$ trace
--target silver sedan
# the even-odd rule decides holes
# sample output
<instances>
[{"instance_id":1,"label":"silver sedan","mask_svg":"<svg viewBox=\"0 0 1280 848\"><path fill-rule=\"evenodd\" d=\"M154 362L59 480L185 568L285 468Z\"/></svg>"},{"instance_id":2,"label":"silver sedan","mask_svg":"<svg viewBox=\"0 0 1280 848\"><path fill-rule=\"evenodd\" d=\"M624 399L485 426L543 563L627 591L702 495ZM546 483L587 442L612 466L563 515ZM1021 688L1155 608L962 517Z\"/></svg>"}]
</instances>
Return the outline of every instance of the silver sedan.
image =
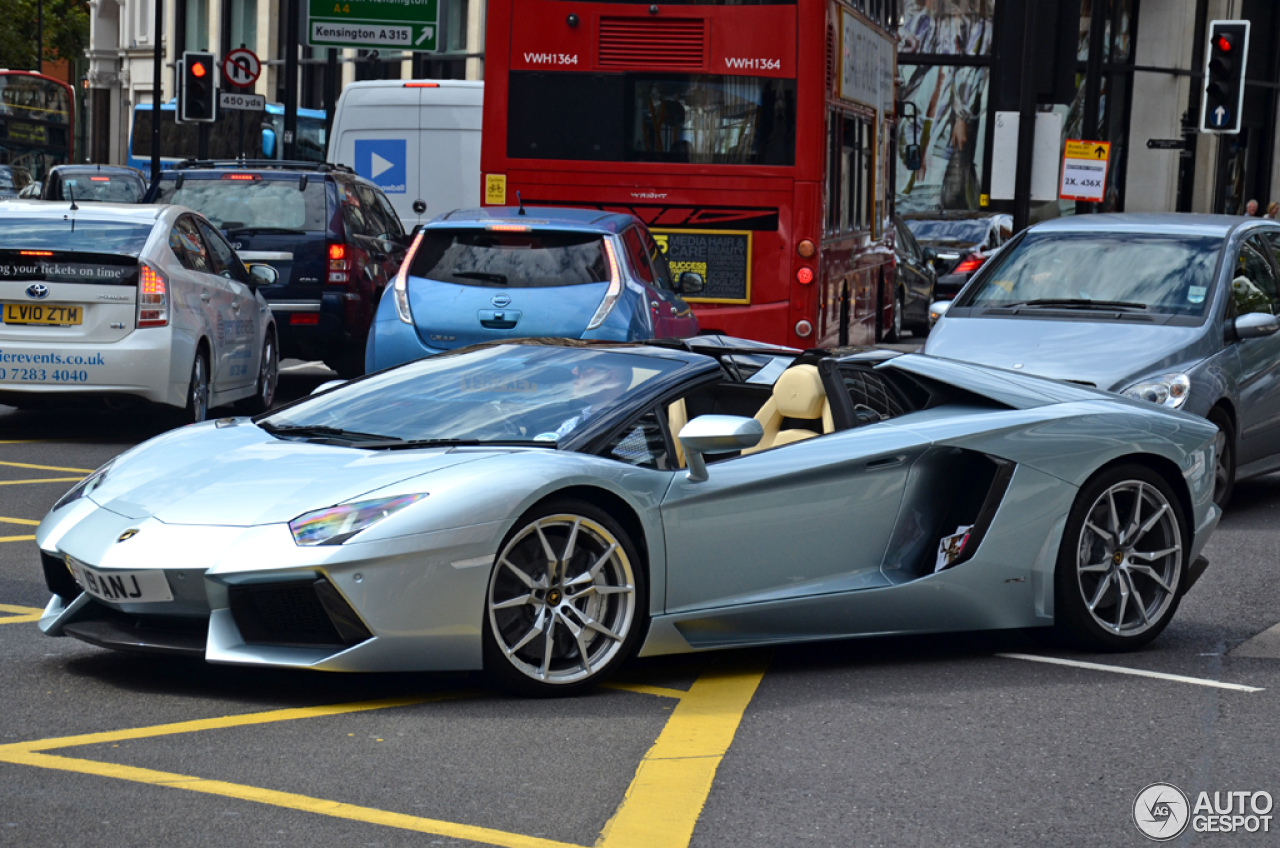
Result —
<instances>
[{"instance_id":1,"label":"silver sedan","mask_svg":"<svg viewBox=\"0 0 1280 848\"><path fill-rule=\"evenodd\" d=\"M116 408L137 399L183 409L188 421L203 421L209 408L236 401L250 411L265 411L274 399L278 368L275 325L266 301L257 290L277 277L270 266L245 266L221 234L199 214L178 206L143 206L130 204L0 201L0 403L27 408L89 399Z\"/></svg>"}]
</instances>

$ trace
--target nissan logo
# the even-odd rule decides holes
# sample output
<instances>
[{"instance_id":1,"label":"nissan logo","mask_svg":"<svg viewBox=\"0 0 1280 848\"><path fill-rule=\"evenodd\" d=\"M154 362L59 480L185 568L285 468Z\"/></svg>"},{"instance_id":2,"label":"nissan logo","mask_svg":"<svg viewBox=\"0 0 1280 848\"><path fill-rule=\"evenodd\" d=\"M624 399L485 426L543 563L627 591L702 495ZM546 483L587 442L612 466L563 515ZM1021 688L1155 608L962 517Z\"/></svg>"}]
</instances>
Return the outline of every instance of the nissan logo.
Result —
<instances>
[{"instance_id":1,"label":"nissan logo","mask_svg":"<svg viewBox=\"0 0 1280 848\"><path fill-rule=\"evenodd\" d=\"M47 297L49 293L49 288L45 285L38 282L27 287L26 292L27 296L36 299L43 299Z\"/></svg>"},{"instance_id":2,"label":"nissan logo","mask_svg":"<svg viewBox=\"0 0 1280 848\"><path fill-rule=\"evenodd\" d=\"M494 307L503 308L507 306L511 303L511 299L509 295L505 294L498 294L493 297L491 301Z\"/></svg>"}]
</instances>

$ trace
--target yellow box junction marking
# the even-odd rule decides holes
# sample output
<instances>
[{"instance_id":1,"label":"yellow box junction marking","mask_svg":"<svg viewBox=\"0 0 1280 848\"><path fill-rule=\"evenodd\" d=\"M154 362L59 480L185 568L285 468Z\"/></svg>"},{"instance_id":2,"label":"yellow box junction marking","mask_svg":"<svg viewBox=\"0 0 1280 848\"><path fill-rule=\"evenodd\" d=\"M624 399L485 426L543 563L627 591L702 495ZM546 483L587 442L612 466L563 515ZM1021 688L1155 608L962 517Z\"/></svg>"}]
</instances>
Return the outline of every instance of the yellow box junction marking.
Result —
<instances>
[{"instance_id":1,"label":"yellow box junction marking","mask_svg":"<svg viewBox=\"0 0 1280 848\"><path fill-rule=\"evenodd\" d=\"M93 469L86 469L66 467L61 467L6 461L0 461L0 466L15 467L20 468L77 473L86 475L92 473Z\"/></svg>"},{"instance_id":2,"label":"yellow box junction marking","mask_svg":"<svg viewBox=\"0 0 1280 848\"><path fill-rule=\"evenodd\" d=\"M0 604L0 613L12 614L0 618L0 624L19 623L38 621L43 611L38 608L7 604Z\"/></svg>"},{"instance_id":3,"label":"yellow box junction marking","mask_svg":"<svg viewBox=\"0 0 1280 848\"><path fill-rule=\"evenodd\" d=\"M45 483L64 482L77 482L83 479L83 477L60 477L56 478L25 479L17 480L6 480L0 481L0 485L15 485Z\"/></svg>"},{"instance_id":4,"label":"yellow box junction marking","mask_svg":"<svg viewBox=\"0 0 1280 848\"><path fill-rule=\"evenodd\" d=\"M679 700L662 733L642 761L624 799L596 842L598 848L686 848L708 796L717 768L732 741L744 713L764 674L766 662L756 661L734 669L732 661L699 677L688 691L620 683L611 688ZM470 697L471 692L388 699L327 706L287 709L0 745L0 762L101 776L261 803L296 810L510 848L584 848L553 840L365 807L268 789L155 770L44 753L54 749L385 709Z\"/></svg>"}]
</instances>

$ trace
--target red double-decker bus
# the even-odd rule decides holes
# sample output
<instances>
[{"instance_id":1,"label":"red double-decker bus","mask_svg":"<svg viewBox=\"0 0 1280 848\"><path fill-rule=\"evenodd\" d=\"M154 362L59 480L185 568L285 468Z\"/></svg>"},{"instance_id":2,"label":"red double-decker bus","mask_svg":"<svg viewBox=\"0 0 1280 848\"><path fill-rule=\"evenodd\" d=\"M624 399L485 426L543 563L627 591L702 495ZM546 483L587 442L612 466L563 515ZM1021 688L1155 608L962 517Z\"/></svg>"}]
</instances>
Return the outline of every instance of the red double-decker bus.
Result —
<instances>
[{"instance_id":1,"label":"red double-decker bus","mask_svg":"<svg viewBox=\"0 0 1280 848\"><path fill-rule=\"evenodd\" d=\"M0 69L0 165L8 166L12 173L5 178L21 175L20 179L44 180L47 173L53 166L72 162L75 109L74 91L66 82L31 71Z\"/></svg>"},{"instance_id":2,"label":"red double-decker bus","mask_svg":"<svg viewBox=\"0 0 1280 848\"><path fill-rule=\"evenodd\" d=\"M649 223L676 276L689 269L703 274L706 287L692 302L703 330L802 347L878 341L891 327L894 269L890 192L897 0L684 0L646 4L600 0L489 0L482 163L487 204L558 205L588 206L632 212Z\"/></svg>"}]
</instances>

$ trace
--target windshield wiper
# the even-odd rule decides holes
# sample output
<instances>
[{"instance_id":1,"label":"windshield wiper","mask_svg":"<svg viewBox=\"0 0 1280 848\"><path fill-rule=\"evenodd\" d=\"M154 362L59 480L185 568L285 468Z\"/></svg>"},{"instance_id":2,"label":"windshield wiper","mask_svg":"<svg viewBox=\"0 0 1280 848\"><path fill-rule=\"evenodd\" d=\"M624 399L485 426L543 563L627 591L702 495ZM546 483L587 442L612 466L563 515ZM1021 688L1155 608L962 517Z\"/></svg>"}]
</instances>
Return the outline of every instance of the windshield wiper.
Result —
<instances>
[{"instance_id":1,"label":"windshield wiper","mask_svg":"<svg viewBox=\"0 0 1280 848\"><path fill-rule=\"evenodd\" d=\"M1097 300L1078 298L1065 298L1063 299L1036 299L1005 304L990 304L1002 308L1019 308L1023 307L1040 308L1059 308L1109 311L1114 310L1137 311L1144 311L1148 309L1147 305L1143 303L1120 301Z\"/></svg>"},{"instance_id":2,"label":"windshield wiper","mask_svg":"<svg viewBox=\"0 0 1280 848\"><path fill-rule=\"evenodd\" d=\"M445 438L435 439L412 439L408 440L392 439L382 442L362 442L356 446L363 449L388 449L393 450L432 447L503 446L533 446L555 448L556 442L521 439L503 439L493 440Z\"/></svg>"},{"instance_id":3,"label":"windshield wiper","mask_svg":"<svg viewBox=\"0 0 1280 848\"><path fill-rule=\"evenodd\" d=\"M508 285L508 279L506 275L497 273L461 271L462 272L452 272L450 276L457 278L475 279L495 283L501 285Z\"/></svg>"},{"instance_id":4,"label":"windshield wiper","mask_svg":"<svg viewBox=\"0 0 1280 848\"><path fill-rule=\"evenodd\" d=\"M402 442L397 437L349 430L329 426L317 425L274 425L264 422L258 422L258 426L273 435L308 438L313 437L329 437L345 439L356 441L375 441L391 443Z\"/></svg>"},{"instance_id":5,"label":"windshield wiper","mask_svg":"<svg viewBox=\"0 0 1280 848\"><path fill-rule=\"evenodd\" d=\"M247 234L269 234L292 235L305 235L306 231L298 229L264 226L244 226L225 230L225 236L232 237Z\"/></svg>"}]
</instances>

